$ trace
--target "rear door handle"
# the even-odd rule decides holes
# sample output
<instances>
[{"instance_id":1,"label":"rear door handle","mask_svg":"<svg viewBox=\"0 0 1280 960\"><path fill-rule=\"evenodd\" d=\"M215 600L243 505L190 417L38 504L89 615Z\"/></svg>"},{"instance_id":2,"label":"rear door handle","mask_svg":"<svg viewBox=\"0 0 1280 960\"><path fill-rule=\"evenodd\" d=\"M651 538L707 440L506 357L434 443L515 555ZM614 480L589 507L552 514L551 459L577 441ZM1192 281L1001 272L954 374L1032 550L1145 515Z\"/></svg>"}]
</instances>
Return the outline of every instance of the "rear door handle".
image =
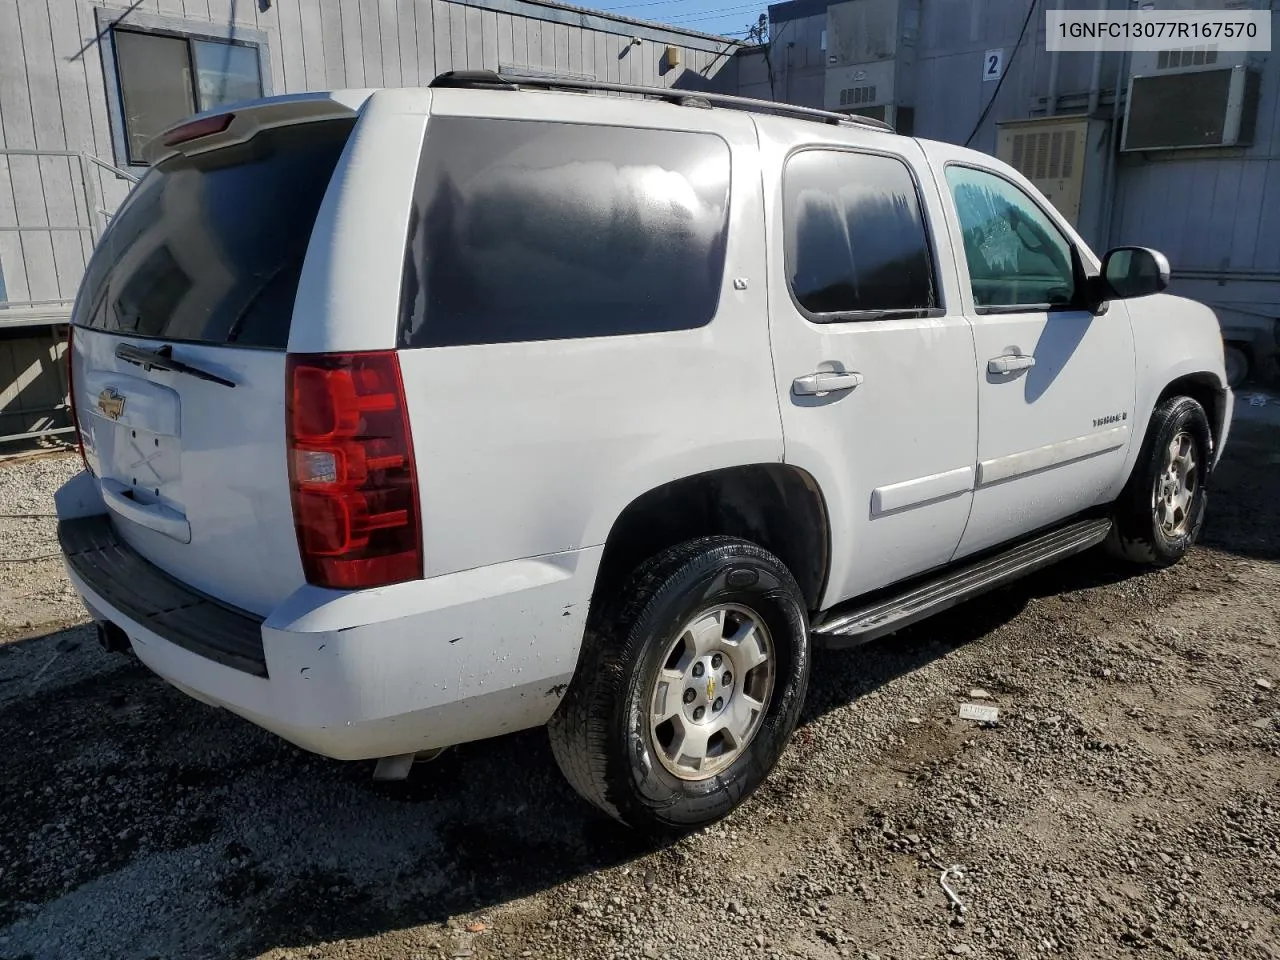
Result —
<instances>
[{"instance_id":1,"label":"rear door handle","mask_svg":"<svg viewBox=\"0 0 1280 960\"><path fill-rule=\"evenodd\" d=\"M864 380L859 372L820 372L796 378L793 382L793 394L800 396L815 396L835 392L850 390L860 385Z\"/></svg>"},{"instance_id":2,"label":"rear door handle","mask_svg":"<svg viewBox=\"0 0 1280 960\"><path fill-rule=\"evenodd\" d=\"M988 360L988 372L994 374L1006 374L1028 369L1035 367L1035 357L1028 355L1005 355Z\"/></svg>"}]
</instances>

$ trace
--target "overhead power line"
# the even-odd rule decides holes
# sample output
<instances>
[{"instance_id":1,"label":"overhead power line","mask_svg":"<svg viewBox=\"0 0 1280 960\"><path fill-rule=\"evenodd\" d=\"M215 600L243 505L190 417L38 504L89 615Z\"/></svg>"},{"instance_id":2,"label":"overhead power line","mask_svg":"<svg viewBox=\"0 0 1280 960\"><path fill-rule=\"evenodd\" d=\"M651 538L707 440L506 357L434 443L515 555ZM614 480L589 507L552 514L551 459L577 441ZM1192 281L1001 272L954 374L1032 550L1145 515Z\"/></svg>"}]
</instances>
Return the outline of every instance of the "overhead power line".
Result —
<instances>
[{"instance_id":1,"label":"overhead power line","mask_svg":"<svg viewBox=\"0 0 1280 960\"><path fill-rule=\"evenodd\" d=\"M595 7L594 9L604 12L614 12L631 9L661 5L668 5L672 3L687 3L689 0L646 0L646 2L617 6Z\"/></svg>"},{"instance_id":2,"label":"overhead power line","mask_svg":"<svg viewBox=\"0 0 1280 960\"><path fill-rule=\"evenodd\" d=\"M738 4L681 11L671 14L668 20L678 19L682 20L691 18L708 19L720 14L730 14L739 9L761 10L763 6L761 2L743 5ZM662 5L677 2L687 3L689 0L648 0L648 2L622 6L604 7L594 8L603 12L619 12L624 14L628 11L643 7ZM654 17L662 15L656 13L648 16Z\"/></svg>"},{"instance_id":3,"label":"overhead power line","mask_svg":"<svg viewBox=\"0 0 1280 960\"><path fill-rule=\"evenodd\" d=\"M700 22L708 20L718 20L738 14L759 9L758 4L748 4L739 7L727 8L718 13L695 16L684 16L676 18L668 18L667 22L674 24Z\"/></svg>"},{"instance_id":4,"label":"overhead power line","mask_svg":"<svg viewBox=\"0 0 1280 960\"><path fill-rule=\"evenodd\" d=\"M1015 46L991 96L971 132L964 142L964 146L968 147L971 142L981 128L997 98L1004 81L1009 74L1014 61L1026 35L1027 29L1037 6L1037 0L1031 0L1028 11Z\"/></svg>"}]
</instances>

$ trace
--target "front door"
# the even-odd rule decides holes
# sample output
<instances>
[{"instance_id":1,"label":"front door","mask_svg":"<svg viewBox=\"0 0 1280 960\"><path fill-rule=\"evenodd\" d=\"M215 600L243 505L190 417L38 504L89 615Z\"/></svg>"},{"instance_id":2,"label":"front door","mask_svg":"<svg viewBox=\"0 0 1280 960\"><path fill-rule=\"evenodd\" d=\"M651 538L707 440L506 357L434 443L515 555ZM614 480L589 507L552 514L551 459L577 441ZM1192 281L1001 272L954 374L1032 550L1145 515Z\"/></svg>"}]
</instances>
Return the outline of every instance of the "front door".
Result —
<instances>
[{"instance_id":1,"label":"front door","mask_svg":"<svg viewBox=\"0 0 1280 960\"><path fill-rule=\"evenodd\" d=\"M770 301L772 340L787 462L809 472L822 487L830 519L833 546L824 607L949 561L960 540L970 507L976 441L975 359L970 325L961 314L952 263L935 255L929 227L942 222L941 198L914 140L859 132L857 150L834 144L803 146L786 142L786 131L759 119L765 160L783 166L781 195L770 198L770 251L783 251L776 268L771 262Z\"/></svg>"},{"instance_id":2,"label":"front door","mask_svg":"<svg viewBox=\"0 0 1280 960\"><path fill-rule=\"evenodd\" d=\"M1078 290L1083 263L1093 257L1033 195L1008 176L970 164L968 153L962 163L944 158L940 165L950 198L953 233L963 251L966 310L972 322L977 355L978 443L973 510L957 555L970 554L1053 523L1114 498L1124 483L1123 466L1130 441L1141 440L1141 426L1133 421L1135 395L1134 346L1126 307L1117 301L1099 316L1082 306Z\"/></svg>"}]
</instances>

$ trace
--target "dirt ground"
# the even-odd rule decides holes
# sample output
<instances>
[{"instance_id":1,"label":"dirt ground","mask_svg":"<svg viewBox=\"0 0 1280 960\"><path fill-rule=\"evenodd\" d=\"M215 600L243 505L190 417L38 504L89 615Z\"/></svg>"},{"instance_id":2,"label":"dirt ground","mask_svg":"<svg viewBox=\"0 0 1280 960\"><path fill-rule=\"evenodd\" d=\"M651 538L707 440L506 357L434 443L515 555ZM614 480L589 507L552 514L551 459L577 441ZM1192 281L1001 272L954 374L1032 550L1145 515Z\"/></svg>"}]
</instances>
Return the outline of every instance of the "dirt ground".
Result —
<instances>
[{"instance_id":1,"label":"dirt ground","mask_svg":"<svg viewBox=\"0 0 1280 960\"><path fill-rule=\"evenodd\" d=\"M723 824L659 850L592 814L560 781L541 730L465 746L421 768L404 784L373 784L368 764L338 764L304 754L230 715L189 700L128 658L101 654L55 559L0 564L0 958L283 958L592 957L661 958L1172 957L1280 958L1280 416L1272 415L1238 422L1214 487L1204 544L1175 569L1137 574L1091 553L856 652L817 654L807 712L787 754L764 789ZM48 494L78 464L64 457L0 466L0 558L40 557L57 549ZM985 726L956 716L964 701L998 706L999 723ZM939 876L957 864L947 882L965 910L950 905Z\"/></svg>"}]
</instances>

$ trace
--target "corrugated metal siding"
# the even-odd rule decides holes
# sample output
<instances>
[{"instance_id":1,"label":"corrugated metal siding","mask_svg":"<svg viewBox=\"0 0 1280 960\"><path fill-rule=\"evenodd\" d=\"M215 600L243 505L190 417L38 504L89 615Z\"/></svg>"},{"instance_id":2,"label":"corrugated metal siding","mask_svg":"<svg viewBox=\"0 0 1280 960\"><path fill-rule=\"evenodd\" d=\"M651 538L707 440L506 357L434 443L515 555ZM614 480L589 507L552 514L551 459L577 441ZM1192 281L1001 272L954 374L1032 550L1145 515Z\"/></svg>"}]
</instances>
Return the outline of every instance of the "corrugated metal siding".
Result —
<instances>
[{"instance_id":1,"label":"corrugated metal siding","mask_svg":"<svg viewBox=\"0 0 1280 960\"><path fill-rule=\"evenodd\" d=\"M57 328L33 329L21 338L6 337L0 340L0 437L26 434L61 428L67 425L64 343L56 332Z\"/></svg>"},{"instance_id":2,"label":"corrugated metal siding","mask_svg":"<svg viewBox=\"0 0 1280 960\"><path fill-rule=\"evenodd\" d=\"M1163 246L1176 273L1207 272L1262 274L1277 282L1280 277L1280 163L1280 72L1273 58L1263 76L1255 145L1241 149L1188 151L1163 155L1154 153L1141 157L1125 156L1120 162L1115 242Z\"/></svg>"},{"instance_id":3,"label":"corrugated metal siding","mask_svg":"<svg viewBox=\"0 0 1280 960\"><path fill-rule=\"evenodd\" d=\"M710 38L609 19L606 15L510 0L474 0L468 4L437 0L276 0L265 8L256 0L143 0L133 5L95 0L10 0L0 3L0 147L81 151L115 163L103 66L96 9L183 18L193 24L231 24L264 32L269 49L270 93L345 87L415 85L450 69L498 69L499 65L657 85L706 86L709 82L696 73L716 61L711 71L723 68L728 58L715 55L730 44ZM90 223L76 162L62 158L0 158L0 226L44 227ZM90 248L82 233L0 233L0 259L10 300L73 298ZM113 210L127 193L127 182L95 170L95 186L106 210ZM663 62L667 43L681 48L680 65L665 71Z\"/></svg>"},{"instance_id":4,"label":"corrugated metal siding","mask_svg":"<svg viewBox=\"0 0 1280 960\"><path fill-rule=\"evenodd\" d=\"M771 37L771 52L774 74L774 88L777 98L792 104L821 108L824 100L826 57L821 48L821 34L826 28L826 13L786 20L776 25ZM763 80L768 83L767 71Z\"/></svg>"},{"instance_id":5,"label":"corrugated metal siding","mask_svg":"<svg viewBox=\"0 0 1280 960\"><path fill-rule=\"evenodd\" d=\"M1044 89L1048 72L1048 55L1045 51L1044 17L1033 15L1019 48L1018 39L1028 11L1025 0L921 0L921 40L918 56L915 114L915 133L923 137L963 143L973 130L979 116L996 93L997 82L982 80L983 56L988 49L1003 49L1005 77L989 116L969 146L992 153L996 145L996 120L1029 117L1033 96ZM1089 62L1083 66L1087 83Z\"/></svg>"},{"instance_id":6,"label":"corrugated metal siding","mask_svg":"<svg viewBox=\"0 0 1280 960\"><path fill-rule=\"evenodd\" d=\"M1111 244L1139 244L1160 248L1169 258L1175 278L1170 290L1210 303L1226 321L1232 309L1280 318L1280 185L1280 62L1273 56L1264 59L1256 131L1253 145L1244 148L1154 152L1143 155L1121 155L1118 161L1116 203L1112 224ZM1273 31L1279 26L1280 13L1273 12Z\"/></svg>"},{"instance_id":7,"label":"corrugated metal siding","mask_svg":"<svg viewBox=\"0 0 1280 960\"><path fill-rule=\"evenodd\" d=\"M1280 59L1261 57L1263 77L1254 145L1247 147L1119 156L1109 236L1099 243L1134 243L1160 248L1169 256L1175 277L1173 288L1219 306L1231 304L1280 316L1280 189ZM994 153L998 122L1043 115L1047 107L1051 56L1045 49L1044 0L1038 0L1020 47L1017 42L1029 9L1026 0L922 0L915 97L914 134L923 137L965 144ZM778 98L797 104L821 105L824 65L817 37L825 27L827 2L801 0L771 7L774 86ZM1094 58L1090 52L1058 56L1058 113L1084 113ZM734 73L742 93L767 97L768 77L755 52L743 52ZM1107 54L1101 59L1101 116L1110 119L1112 94L1122 59L1118 54ZM1006 75L1002 84L982 79L983 52L1002 48ZM1273 11L1273 33L1280 28L1280 11ZM980 127L974 128L990 103L990 109ZM1121 9L1121 0L1110 0L1109 7ZM1067 6L1094 7L1095 1Z\"/></svg>"},{"instance_id":8,"label":"corrugated metal siding","mask_svg":"<svg viewBox=\"0 0 1280 960\"><path fill-rule=\"evenodd\" d=\"M1272 241L1280 232L1280 62L1270 56L1263 61L1263 78L1255 142L1252 147L1119 156L1110 244L1135 243L1163 249L1176 274L1214 274L1175 281L1174 287L1216 303L1232 302L1261 305L1280 315L1280 246ZM994 153L997 121L1038 116L1046 107L1051 57L1045 50L1043 15L1034 16L1017 56L1012 53L1027 10L1025 0L922 0L922 39L915 122L916 135L961 143L967 138L997 85L980 80L982 52L988 48L1003 47L1007 75L995 104L970 145ZM1060 113L1084 111L1094 56L1080 53L1059 56L1057 89ZM1108 53L1101 63L1102 114L1107 117L1121 57Z\"/></svg>"},{"instance_id":9,"label":"corrugated metal siding","mask_svg":"<svg viewBox=\"0 0 1280 960\"><path fill-rule=\"evenodd\" d=\"M268 7L251 0L0 0L0 148L74 151L115 162L109 103L97 10L182 19L197 28L202 24L250 28L265 34L270 68L269 92L425 84L445 70L514 67L638 83L702 87L730 61L731 42L617 20L606 15L515 0L275 0ZM0 153L0 226L38 228L22 232L0 231L0 263L8 302L73 299L92 246L87 232L48 228L90 224L95 212L86 201L79 160L62 157L6 157ZM0 436L65 425L65 415L57 409L66 391L58 358L62 349L50 329L0 337ZM93 167L92 186L104 211L114 210L127 194L129 182ZM662 67L667 44L680 48L680 64L670 70Z\"/></svg>"}]
</instances>

